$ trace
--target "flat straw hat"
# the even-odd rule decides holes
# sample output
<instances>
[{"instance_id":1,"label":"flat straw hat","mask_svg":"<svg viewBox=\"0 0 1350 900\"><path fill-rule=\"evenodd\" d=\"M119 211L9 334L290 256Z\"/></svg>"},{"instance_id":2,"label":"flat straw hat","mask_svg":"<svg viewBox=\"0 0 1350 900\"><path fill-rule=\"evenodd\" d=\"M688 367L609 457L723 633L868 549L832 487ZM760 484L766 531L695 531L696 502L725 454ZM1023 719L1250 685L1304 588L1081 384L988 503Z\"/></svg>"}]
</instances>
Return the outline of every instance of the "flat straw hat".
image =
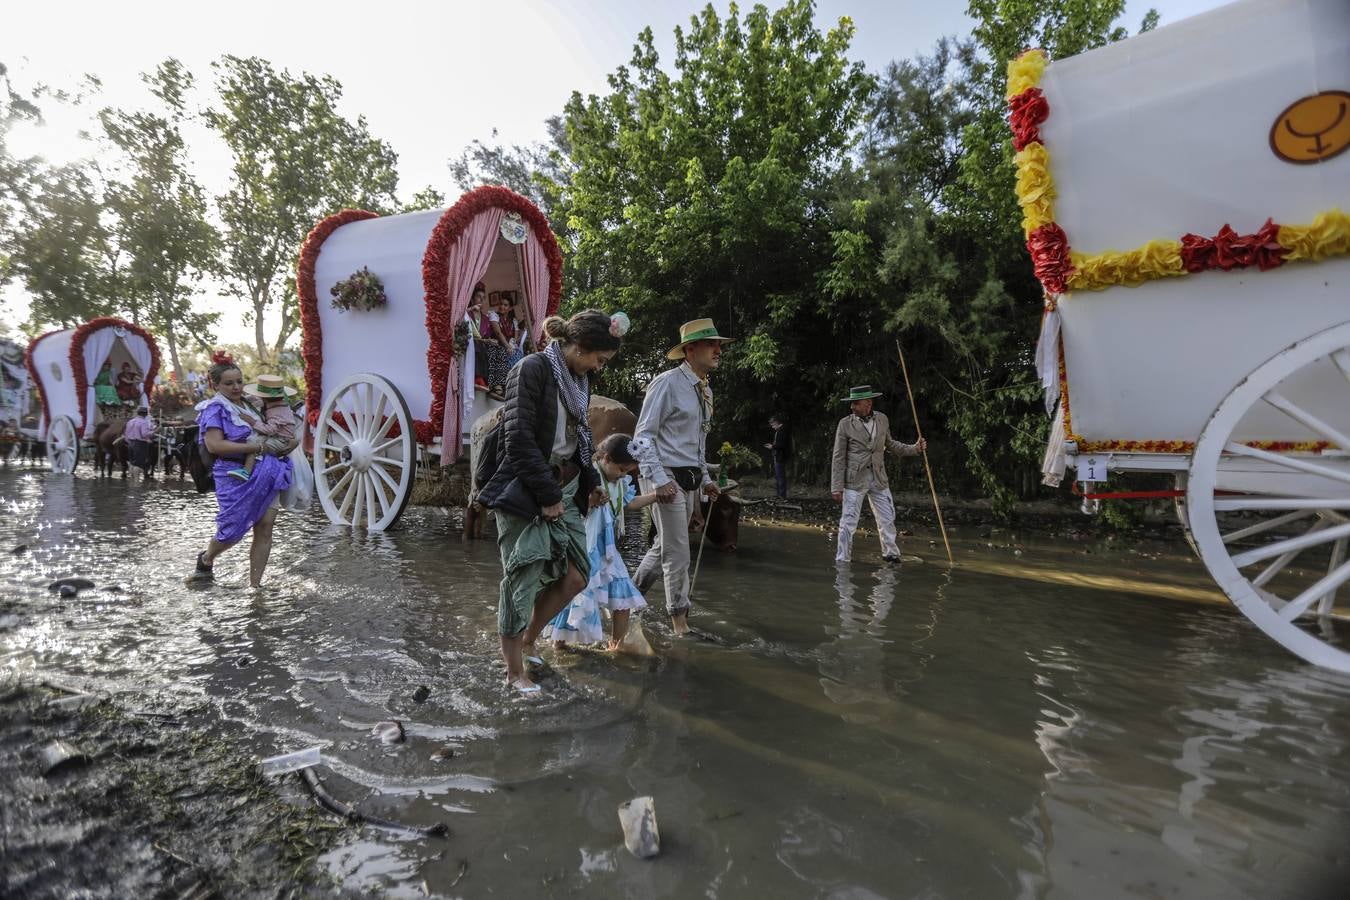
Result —
<instances>
[{"instance_id":1,"label":"flat straw hat","mask_svg":"<svg viewBox=\"0 0 1350 900\"><path fill-rule=\"evenodd\" d=\"M280 397L291 398L297 396L299 392L293 388L286 386L280 376L272 374L263 374L258 376L257 382L246 384L243 389L245 393L263 399L267 399Z\"/></svg>"},{"instance_id":2,"label":"flat straw hat","mask_svg":"<svg viewBox=\"0 0 1350 900\"><path fill-rule=\"evenodd\" d=\"M667 359L685 359L685 345L699 340L714 340L722 342L730 342L736 339L720 336L711 318L694 319L683 324L680 329L680 342L667 353Z\"/></svg>"},{"instance_id":3,"label":"flat straw hat","mask_svg":"<svg viewBox=\"0 0 1350 900\"><path fill-rule=\"evenodd\" d=\"M849 397L842 398L842 402L851 402L861 400L870 399L883 396L881 392L874 392L870 384L851 387Z\"/></svg>"}]
</instances>

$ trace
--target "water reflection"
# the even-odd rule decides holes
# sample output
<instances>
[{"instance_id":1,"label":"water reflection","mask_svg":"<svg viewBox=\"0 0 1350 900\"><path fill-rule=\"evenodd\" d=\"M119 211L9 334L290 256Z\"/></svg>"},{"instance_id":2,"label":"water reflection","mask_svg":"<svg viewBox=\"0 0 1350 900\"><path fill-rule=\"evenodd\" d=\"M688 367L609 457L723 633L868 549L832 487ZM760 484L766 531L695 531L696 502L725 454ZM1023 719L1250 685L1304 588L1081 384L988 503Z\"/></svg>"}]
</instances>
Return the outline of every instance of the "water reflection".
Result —
<instances>
[{"instance_id":1,"label":"water reflection","mask_svg":"<svg viewBox=\"0 0 1350 900\"><path fill-rule=\"evenodd\" d=\"M0 472L0 551L26 543L29 553L0 553L0 613L20 620L1 634L0 666L12 672L38 670L136 697L155 691L168 703L200 704L248 732L261 756L321 744L331 772L330 791L369 810L421 823L449 821L455 847L370 833L331 856L332 869L353 889L458 894L665 896L1267 896L1289 886L1346 873L1343 832L1350 809L1350 680L1312 671L1224 610L1159 599L1201 592L1194 564L1161 548L1143 569L1138 557L1104 546L1090 555L1033 541L1016 561L978 543L956 547L969 566L833 567L830 543L817 532L748 529L736 555L704 554L697 627L709 640L676 642L655 613L646 624L659 656L641 661L589 652L555 659L541 703L521 702L502 690L495 646L496 548L490 541L464 544L451 516L415 508L397 531L368 537L330 526L320 514L283 517L265 588L250 592L242 550L221 557L216 585L193 591L181 580L212 527L214 501L177 486ZM638 863L619 847L616 806L641 793L655 796L666 850L656 861ZM53 576L90 576L100 588L66 601L45 590ZM370 726L393 718L405 724L407 742L385 745Z\"/></svg>"}]
</instances>

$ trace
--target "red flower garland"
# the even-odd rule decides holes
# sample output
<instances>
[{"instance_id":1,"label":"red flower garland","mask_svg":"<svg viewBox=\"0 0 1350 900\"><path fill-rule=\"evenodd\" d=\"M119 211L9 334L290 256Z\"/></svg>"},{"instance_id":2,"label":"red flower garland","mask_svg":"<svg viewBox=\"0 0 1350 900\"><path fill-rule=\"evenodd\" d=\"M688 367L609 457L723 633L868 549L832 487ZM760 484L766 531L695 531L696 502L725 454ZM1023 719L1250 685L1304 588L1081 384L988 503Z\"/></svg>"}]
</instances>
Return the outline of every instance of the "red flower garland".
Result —
<instances>
[{"instance_id":1,"label":"red flower garland","mask_svg":"<svg viewBox=\"0 0 1350 900\"><path fill-rule=\"evenodd\" d=\"M160 353L155 339L149 332L137 325L115 317L99 317L83 324L76 328L72 337L69 350L69 360L73 374L80 417L79 429L84 430L88 425L87 394L88 383L82 351L83 345L90 334L105 327L119 327L140 337L146 342L151 353L151 360L143 381L143 392L148 398L152 391L155 378L159 371Z\"/></svg>"},{"instance_id":2,"label":"red flower garland","mask_svg":"<svg viewBox=\"0 0 1350 900\"><path fill-rule=\"evenodd\" d=\"M1074 269L1070 263L1069 248L1066 234L1057 223L1049 223L1033 230L1027 240L1026 244L1033 262L1035 274L1045 288L1053 294L1064 294L1067 289L1066 281Z\"/></svg>"},{"instance_id":3,"label":"red flower garland","mask_svg":"<svg viewBox=\"0 0 1350 900\"><path fill-rule=\"evenodd\" d=\"M42 415L39 421L39 428L44 427L44 423L49 424L48 403L44 381L37 369L33 357L36 346L44 339L56 334L62 333L65 329L55 329L41 335L30 342L25 352L25 365L29 373L30 377L37 386L42 407Z\"/></svg>"},{"instance_id":4,"label":"red flower garland","mask_svg":"<svg viewBox=\"0 0 1350 900\"><path fill-rule=\"evenodd\" d=\"M309 233L302 245L298 259L296 281L302 331L301 355L304 366L306 389L306 417L309 425L317 424L322 398L322 336L315 285L315 267L322 245L332 232L349 223L378 217L378 214L363 210L346 209L322 219Z\"/></svg>"},{"instance_id":5,"label":"red flower garland","mask_svg":"<svg viewBox=\"0 0 1350 900\"><path fill-rule=\"evenodd\" d=\"M562 255L547 219L528 199L504 187L484 186L468 192L444 213L433 230L423 260L423 281L426 309L426 325L429 338L428 367L432 385L433 399L429 420L416 422L418 441L428 445L441 433L445 410L447 378L454 358L453 337L448 279L448 253L464 230L478 214L492 208L518 213L529 225L543 247L549 267L549 295L545 315L553 315L559 307L562 287Z\"/></svg>"},{"instance_id":6,"label":"red flower garland","mask_svg":"<svg viewBox=\"0 0 1350 900\"><path fill-rule=\"evenodd\" d=\"M1188 233L1181 238L1181 254L1184 266L1188 272L1195 273L1216 268L1225 271L1257 265L1260 271L1265 271L1282 265L1289 250L1278 243L1279 228L1270 218L1256 234L1239 235L1226 223L1214 238Z\"/></svg>"},{"instance_id":7,"label":"red flower garland","mask_svg":"<svg viewBox=\"0 0 1350 900\"><path fill-rule=\"evenodd\" d=\"M1037 127L1047 119L1049 110L1047 102L1040 88L1029 88L1012 98L1009 102L1010 113L1009 122L1013 135L1013 147L1015 152L1021 152L1028 144L1042 141Z\"/></svg>"}]
</instances>

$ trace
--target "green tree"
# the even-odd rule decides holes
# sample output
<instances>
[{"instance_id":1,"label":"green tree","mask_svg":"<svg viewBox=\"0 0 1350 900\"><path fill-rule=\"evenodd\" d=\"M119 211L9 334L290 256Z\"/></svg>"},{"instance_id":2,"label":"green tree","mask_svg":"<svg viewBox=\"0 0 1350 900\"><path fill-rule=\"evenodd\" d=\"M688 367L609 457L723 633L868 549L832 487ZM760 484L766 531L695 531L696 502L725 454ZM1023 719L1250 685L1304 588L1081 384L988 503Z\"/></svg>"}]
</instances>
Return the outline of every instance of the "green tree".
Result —
<instances>
[{"instance_id":1,"label":"green tree","mask_svg":"<svg viewBox=\"0 0 1350 900\"><path fill-rule=\"evenodd\" d=\"M266 59L225 56L215 64L220 103L205 113L207 124L218 132L234 157L230 190L215 199L223 228L221 271L231 295L247 303L247 316L254 323L256 351L261 359L273 359L300 325L293 278L299 247L310 229L322 218L349 206L387 213L397 209L397 156L389 145L371 134L363 116L351 121L336 111L343 90L336 79L276 70ZM269 309L280 313L279 331L270 351L264 333L263 316Z\"/></svg>"},{"instance_id":2,"label":"green tree","mask_svg":"<svg viewBox=\"0 0 1350 900\"><path fill-rule=\"evenodd\" d=\"M409 212L441 208L446 205L446 198L444 194L432 186L428 185L413 195L408 202L400 205L400 212Z\"/></svg>"},{"instance_id":3,"label":"green tree","mask_svg":"<svg viewBox=\"0 0 1350 900\"><path fill-rule=\"evenodd\" d=\"M134 319L143 315L150 328L167 341L171 361L178 378L183 377L179 348L187 337L205 346L211 339L210 328L219 314L194 311L193 296L199 283L213 265L219 239L207 220L207 196L191 172L181 128L194 78L177 60L167 59L153 73L141 76L163 105L164 113L107 109L99 114L107 138L126 159L124 176L109 184L106 201L115 218L112 227L127 258L124 282Z\"/></svg>"},{"instance_id":4,"label":"green tree","mask_svg":"<svg viewBox=\"0 0 1350 900\"><path fill-rule=\"evenodd\" d=\"M117 307L107 289L113 272L105 265L111 252L108 248L111 238L102 221L102 198L89 170L77 164L46 171L37 183L25 187L24 216L8 241L10 273L19 279L30 295L30 323L71 327L87 319L112 312Z\"/></svg>"},{"instance_id":5,"label":"green tree","mask_svg":"<svg viewBox=\"0 0 1350 900\"><path fill-rule=\"evenodd\" d=\"M823 227L822 191L854 141L872 79L846 55L855 28L847 18L825 32L816 27L810 0L792 0L775 12L757 4L743 19L735 3L723 20L710 5L675 32L674 76L661 69L650 29L641 32L630 63L609 76L610 93L601 97L573 94L563 117L572 166L560 209L573 236L575 265L590 273L590 280L572 287L571 304L626 309L637 323L616 366L605 375L607 391L635 402L644 382L667 364L662 357L682 321L710 314L722 330L744 339L719 376L718 422L737 438L767 413L762 405L790 382L777 377L799 365L828 364L820 339L816 273L829 239ZM805 345L818 356L803 361L795 354Z\"/></svg>"}]
</instances>

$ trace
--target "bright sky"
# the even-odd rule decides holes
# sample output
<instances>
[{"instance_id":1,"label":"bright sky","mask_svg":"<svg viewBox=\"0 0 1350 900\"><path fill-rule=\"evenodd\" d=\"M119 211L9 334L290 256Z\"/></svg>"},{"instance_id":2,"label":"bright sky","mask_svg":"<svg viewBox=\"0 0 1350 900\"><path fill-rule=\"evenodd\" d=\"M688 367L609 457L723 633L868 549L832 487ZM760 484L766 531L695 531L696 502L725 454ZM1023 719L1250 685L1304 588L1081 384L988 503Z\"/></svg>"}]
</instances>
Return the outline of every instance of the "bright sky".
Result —
<instances>
[{"instance_id":1,"label":"bright sky","mask_svg":"<svg viewBox=\"0 0 1350 900\"><path fill-rule=\"evenodd\" d=\"M0 57L19 86L40 83L75 88L84 72L98 74L104 86L95 104L134 108L150 100L138 77L168 55L179 58L198 78L205 106L212 77L210 62L225 53L262 56L283 69L333 74L345 87L343 113L366 117L374 134L390 142L399 155L400 195L405 198L429 184L454 197L446 163L475 138L489 141L494 128L508 145L544 139L543 120L560 112L571 92L604 93L606 75L629 59L636 34L645 26L652 27L663 62L672 58L672 30L706 5L700 0L664 0L658 4L622 0L515 0L511 2L410 2L403 0L307 2L240 0L226 4L171 3L160 0L49 0L6 5L0 37ZM965 0L818 0L816 21L825 27L848 15L858 27L852 54L876 72L892 60L929 52L940 36L969 33ZM82 123L75 115L61 115L48 103L48 127L15 136L15 149L62 162L91 152L75 135ZM223 191L228 179L229 155L207 131L188 134L196 170L209 192ZM1158 9L1165 24L1223 4L1221 0L1129 0L1125 21L1132 32L1150 5ZM251 341L252 334L230 302L207 296L202 304L226 312L217 331L224 341ZM27 298L12 284L0 296L0 319L12 325L27 316ZM713 4L724 16L727 1Z\"/></svg>"}]
</instances>

